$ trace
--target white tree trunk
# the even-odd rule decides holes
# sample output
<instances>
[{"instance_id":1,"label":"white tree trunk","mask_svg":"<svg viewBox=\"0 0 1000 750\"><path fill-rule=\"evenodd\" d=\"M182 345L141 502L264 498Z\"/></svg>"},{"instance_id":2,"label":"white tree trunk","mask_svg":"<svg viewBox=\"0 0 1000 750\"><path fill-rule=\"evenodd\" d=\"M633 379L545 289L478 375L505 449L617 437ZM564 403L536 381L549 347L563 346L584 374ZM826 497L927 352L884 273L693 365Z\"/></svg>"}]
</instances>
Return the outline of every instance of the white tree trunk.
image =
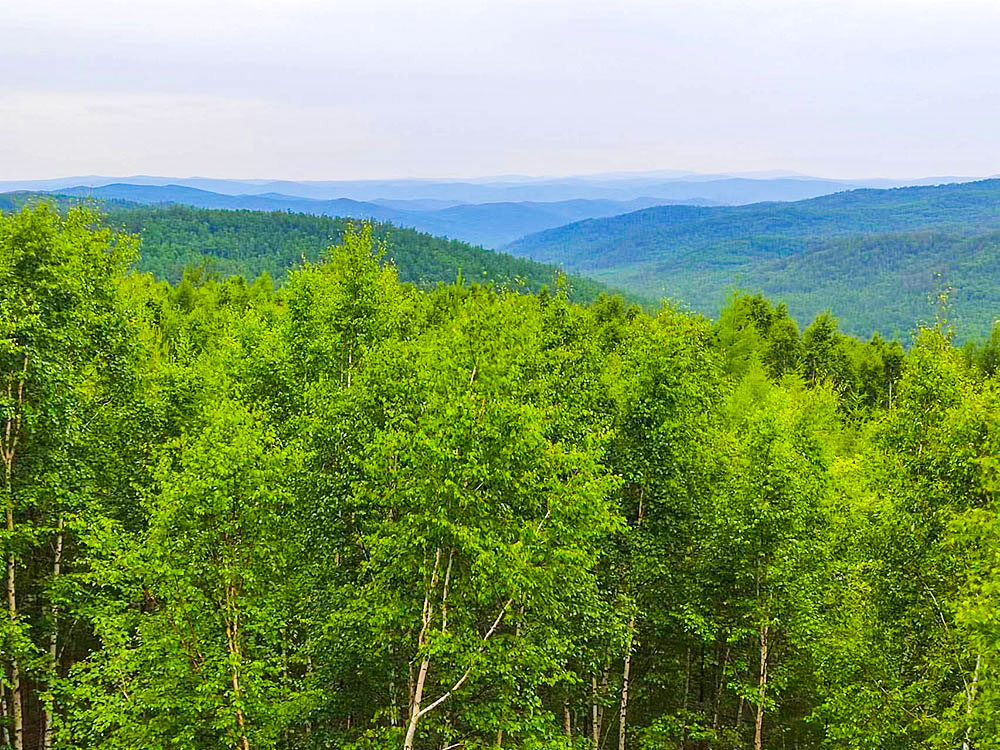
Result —
<instances>
[{"instance_id":1,"label":"white tree trunk","mask_svg":"<svg viewBox=\"0 0 1000 750\"><path fill-rule=\"evenodd\" d=\"M962 750L970 750L972 746L971 741L971 716L978 687L982 655L981 653L977 655L975 668L971 684L966 686L966 714L968 722L962 744Z\"/></svg>"},{"instance_id":2,"label":"white tree trunk","mask_svg":"<svg viewBox=\"0 0 1000 750\"><path fill-rule=\"evenodd\" d=\"M23 750L23 701L19 660L16 655L12 655L10 660L11 670L11 709L13 744L14 750ZM16 624L18 617L18 611L16 591L16 559L12 550L7 556L6 565L6 580L8 615L10 622ZM15 529L13 511L13 495L11 486L13 458L12 448L5 452L5 486L8 496L6 507L6 528L11 538ZM11 424L8 420L7 431L9 436Z\"/></svg>"},{"instance_id":3,"label":"white tree trunk","mask_svg":"<svg viewBox=\"0 0 1000 750\"><path fill-rule=\"evenodd\" d=\"M49 640L49 655L50 665L54 676L58 676L58 627L57 608L53 606L50 611L53 622ZM57 531L53 561L53 581L58 580L61 574L61 565L63 546L63 535L64 519L60 514L57 524ZM44 731L43 746L44 750L51 750L53 737L53 708L51 703L46 703L44 717Z\"/></svg>"},{"instance_id":4,"label":"white tree trunk","mask_svg":"<svg viewBox=\"0 0 1000 750\"><path fill-rule=\"evenodd\" d=\"M625 750L626 743L627 723L627 712L629 693L630 670L635 624L635 615L633 614L630 620L628 637L626 647L623 670L623 679L620 704L619 750Z\"/></svg>"},{"instance_id":5,"label":"white tree trunk","mask_svg":"<svg viewBox=\"0 0 1000 750\"><path fill-rule=\"evenodd\" d=\"M4 487L7 497L5 518L8 535L12 537L15 529L14 516L13 468L18 445L21 435L21 418L25 395L24 391L29 364L29 358L25 353L19 379L15 391L13 375L8 376L7 398L16 404L14 414L6 419L0 445L0 451L4 465ZM19 662L15 654L11 659L11 703L13 746L14 750L23 750L23 700ZM6 560L6 582L9 620L13 626L18 620L18 612L16 590L16 559L12 550Z\"/></svg>"},{"instance_id":6,"label":"white tree trunk","mask_svg":"<svg viewBox=\"0 0 1000 750\"><path fill-rule=\"evenodd\" d=\"M758 701L755 731L755 750L762 750L762 728L764 712L764 704L766 695L767 677L768 641L769 626L766 624L762 626L760 634L760 663L758 697Z\"/></svg>"}]
</instances>

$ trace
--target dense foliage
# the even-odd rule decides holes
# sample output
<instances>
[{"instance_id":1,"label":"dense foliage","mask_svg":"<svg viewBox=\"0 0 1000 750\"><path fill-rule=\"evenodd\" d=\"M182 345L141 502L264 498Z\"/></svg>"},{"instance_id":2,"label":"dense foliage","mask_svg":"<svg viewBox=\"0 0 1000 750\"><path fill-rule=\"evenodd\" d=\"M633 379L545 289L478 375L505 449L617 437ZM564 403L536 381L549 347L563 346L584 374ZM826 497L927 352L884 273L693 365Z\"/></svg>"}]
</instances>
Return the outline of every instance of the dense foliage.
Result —
<instances>
[{"instance_id":1,"label":"dense foliage","mask_svg":"<svg viewBox=\"0 0 1000 750\"><path fill-rule=\"evenodd\" d=\"M579 222L526 237L506 247L513 254L560 265L650 298L675 298L704 313L717 316L729 290L735 287L785 300L794 318L803 324L830 306L851 333L867 337L874 331L911 333L915 322L934 318L927 301L949 286L956 291L951 301L958 335L971 338L989 335L1000 300L1000 179L961 184L845 192L797 202L720 207L662 206L611 218Z\"/></svg>"},{"instance_id":2,"label":"dense foliage","mask_svg":"<svg viewBox=\"0 0 1000 750\"><path fill-rule=\"evenodd\" d=\"M607 295L584 307L549 289L533 295L476 283L421 287L403 282L368 231L347 232L326 260L294 269L285 285L189 274L176 286L126 271L137 249L133 237L100 229L91 213L39 207L0 217L0 442L5 604L0 622L0 745L20 750L164 748L401 749L516 748L994 748L999 735L1000 447L1000 331L983 345L955 348L945 323L923 330L909 353L893 340L848 338L827 313L800 332L786 308L759 296L733 296L716 323L665 307L654 316Z\"/></svg>"}]
</instances>

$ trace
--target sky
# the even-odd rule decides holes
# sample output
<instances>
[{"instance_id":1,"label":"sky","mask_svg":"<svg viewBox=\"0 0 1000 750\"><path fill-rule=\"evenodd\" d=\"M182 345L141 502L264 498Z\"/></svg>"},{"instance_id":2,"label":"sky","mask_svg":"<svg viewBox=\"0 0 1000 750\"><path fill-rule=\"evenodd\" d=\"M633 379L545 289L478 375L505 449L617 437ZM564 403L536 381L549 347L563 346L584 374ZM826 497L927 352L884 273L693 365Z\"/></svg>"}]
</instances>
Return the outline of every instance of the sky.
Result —
<instances>
[{"instance_id":1,"label":"sky","mask_svg":"<svg viewBox=\"0 0 1000 750\"><path fill-rule=\"evenodd\" d=\"M0 1L0 180L35 179L78 174L204 176L231 178L350 179L500 175L558 175L675 169L714 173L783 170L836 178L990 175L1000 172L1000 8L998 0L482 0L107 0L26 2Z\"/></svg>"}]
</instances>

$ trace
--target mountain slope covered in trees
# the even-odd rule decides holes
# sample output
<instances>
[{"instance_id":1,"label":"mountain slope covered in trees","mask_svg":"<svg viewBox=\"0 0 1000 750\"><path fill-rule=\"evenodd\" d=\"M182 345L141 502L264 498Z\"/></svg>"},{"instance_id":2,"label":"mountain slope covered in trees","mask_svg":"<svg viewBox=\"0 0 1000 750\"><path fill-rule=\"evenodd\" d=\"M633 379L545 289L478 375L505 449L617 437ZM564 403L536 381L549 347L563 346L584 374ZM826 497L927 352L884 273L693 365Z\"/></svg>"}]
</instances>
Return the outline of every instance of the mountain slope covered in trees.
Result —
<instances>
[{"instance_id":1,"label":"mountain slope covered in trees","mask_svg":"<svg viewBox=\"0 0 1000 750\"><path fill-rule=\"evenodd\" d=\"M358 224L348 219L273 212L202 210L181 206L110 209L107 221L143 238L137 268L153 272L158 278L179 279L185 268L203 263L222 277L238 274L250 279L266 271L275 279L282 279L289 270L304 260L317 261L328 247L339 243L350 226ZM373 232L404 281L423 285L453 282L460 272L466 279L516 287L522 284L532 290L555 285L557 273L554 267L383 223L374 223ZM605 288L600 283L574 275L569 281L579 299L593 299Z\"/></svg>"},{"instance_id":2,"label":"mountain slope covered in trees","mask_svg":"<svg viewBox=\"0 0 1000 750\"><path fill-rule=\"evenodd\" d=\"M637 293L678 299L698 310L716 314L734 286L787 298L798 320L807 322L817 310L832 307L851 331L866 335L874 329L907 331L928 313L927 299L949 285L956 293L956 313L967 322L966 335L987 334L1000 297L1000 275L993 272L997 262L994 233L1000 229L1000 180L949 185L845 192L804 201L729 207L657 207L617 217L580 222L526 237L506 247L513 253L579 271Z\"/></svg>"},{"instance_id":3,"label":"mountain slope covered in trees","mask_svg":"<svg viewBox=\"0 0 1000 750\"><path fill-rule=\"evenodd\" d=\"M328 247L339 243L354 221L347 219L278 212L197 209L182 205L144 206L111 200L101 203L109 225L140 237L141 247L135 268L153 273L156 278L179 282L187 268L203 268L205 272L222 278L238 275L251 280L264 273L281 283L290 269L306 261L318 261ZM536 291L546 285L555 286L558 274L554 267L383 223L373 223L373 234L397 269L401 280L425 286L453 282L460 273L468 280ZM572 299L589 301L607 289L602 283L575 275L567 278ZM8 210L40 200L34 193L0 195L0 211L6 204ZM59 200L64 207L72 205L77 199L65 196Z\"/></svg>"}]
</instances>

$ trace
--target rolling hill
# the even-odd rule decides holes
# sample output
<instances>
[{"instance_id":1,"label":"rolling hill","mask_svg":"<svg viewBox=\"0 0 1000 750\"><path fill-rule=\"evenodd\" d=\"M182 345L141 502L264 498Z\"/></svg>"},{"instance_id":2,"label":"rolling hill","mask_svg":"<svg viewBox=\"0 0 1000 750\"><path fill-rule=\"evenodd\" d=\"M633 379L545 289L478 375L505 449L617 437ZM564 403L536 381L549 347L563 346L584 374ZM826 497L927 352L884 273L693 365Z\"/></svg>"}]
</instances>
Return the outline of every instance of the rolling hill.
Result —
<instances>
[{"instance_id":1,"label":"rolling hill","mask_svg":"<svg viewBox=\"0 0 1000 750\"><path fill-rule=\"evenodd\" d=\"M142 236L142 245L136 269L176 283L187 268L199 266L220 277L240 275L250 279L266 272L279 282L288 270L306 260L317 261L329 246L338 243L353 221L349 219L280 212L195 208L183 205L146 206L110 201L102 205L109 226ZM465 280L494 283L499 286L536 291L546 285L553 286L559 273L555 267L380 222L373 224L374 234L387 247L387 255L397 267L401 280L423 286L454 282L460 271ZM575 276L569 278L570 297L576 301L590 301L609 289L601 283ZM28 202L50 199L46 194L0 194L0 211L14 210ZM62 196L57 201L62 205L77 202L79 198Z\"/></svg>"},{"instance_id":2,"label":"rolling hill","mask_svg":"<svg viewBox=\"0 0 1000 750\"><path fill-rule=\"evenodd\" d=\"M793 316L804 324L828 307L838 314L845 329L865 336L876 330L905 337L918 323L932 326L940 313L952 324L960 339L987 337L1000 315L1000 231L968 236L929 231L912 233L839 238L817 246L809 252L759 264L739 281L741 285L785 302ZM940 294L948 295L944 306L939 301Z\"/></svg>"},{"instance_id":3,"label":"rolling hill","mask_svg":"<svg viewBox=\"0 0 1000 750\"><path fill-rule=\"evenodd\" d=\"M117 183L93 188L82 186L60 189L54 194L91 198L98 200L119 200L144 204L180 204L203 208L263 211L287 211L339 217L368 218L384 221L391 221L404 217L405 213L385 206L342 198L329 200L318 200L288 196L274 193L247 195L228 195L180 185L157 186Z\"/></svg>"},{"instance_id":4,"label":"rolling hill","mask_svg":"<svg viewBox=\"0 0 1000 750\"><path fill-rule=\"evenodd\" d=\"M724 303L727 292L737 287L786 300L802 324L820 309L831 308L850 332L865 336L875 330L911 330L916 321L934 314L927 300L945 286L953 289L953 313L960 321L963 334L982 335L1000 311L1000 270L995 263L1000 222L1000 179L972 183L844 192L798 202L719 207L668 206L652 208L616 217L583 221L532 235L506 246L513 254L565 267L644 296L676 298L696 310L715 315Z\"/></svg>"}]
</instances>

